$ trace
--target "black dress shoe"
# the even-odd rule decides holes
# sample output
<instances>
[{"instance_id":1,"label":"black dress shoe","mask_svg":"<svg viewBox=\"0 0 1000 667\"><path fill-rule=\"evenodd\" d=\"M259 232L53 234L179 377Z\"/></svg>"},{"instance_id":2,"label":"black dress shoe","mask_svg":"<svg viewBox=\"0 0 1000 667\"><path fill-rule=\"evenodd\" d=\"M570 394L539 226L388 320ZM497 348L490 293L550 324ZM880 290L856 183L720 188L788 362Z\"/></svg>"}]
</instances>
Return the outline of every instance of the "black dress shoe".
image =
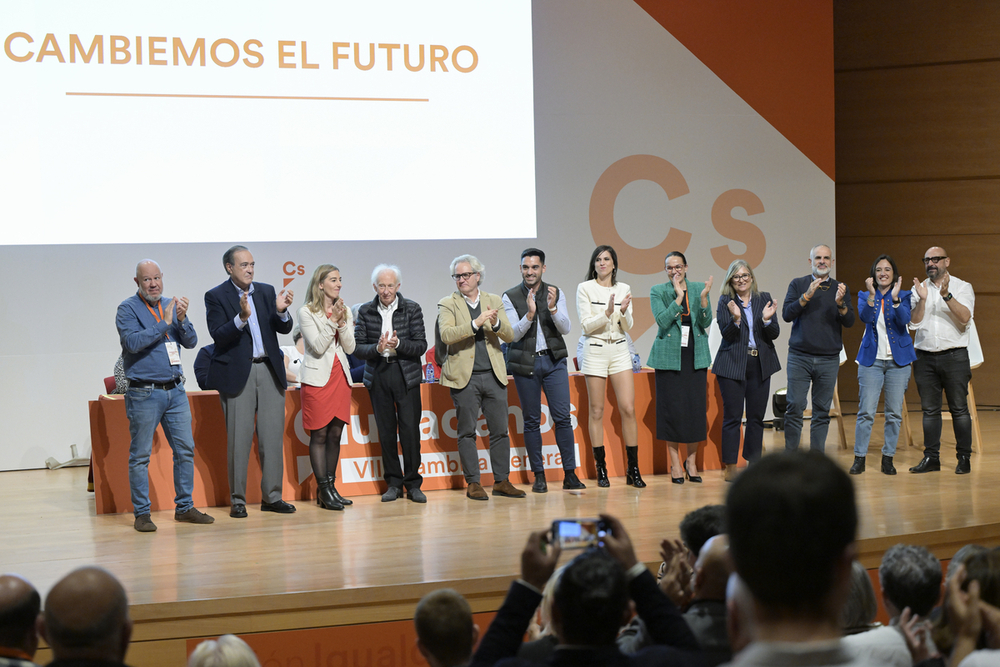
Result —
<instances>
[{"instance_id":1,"label":"black dress shoe","mask_svg":"<svg viewBox=\"0 0 1000 667\"><path fill-rule=\"evenodd\" d=\"M684 484L685 480L683 476L678 478L672 477L671 475L671 482L674 484L679 484L677 485Z\"/></svg>"},{"instance_id":2,"label":"black dress shoe","mask_svg":"<svg viewBox=\"0 0 1000 667\"><path fill-rule=\"evenodd\" d=\"M544 471L540 472L534 473L534 482L531 489L532 493L547 493L547 483Z\"/></svg>"},{"instance_id":3,"label":"black dress shoe","mask_svg":"<svg viewBox=\"0 0 1000 667\"><path fill-rule=\"evenodd\" d=\"M940 462L939 458L926 456L917 465L908 469L912 473L924 473L934 471L940 471Z\"/></svg>"},{"instance_id":4,"label":"black dress shoe","mask_svg":"<svg viewBox=\"0 0 1000 667\"><path fill-rule=\"evenodd\" d=\"M235 504L231 506L230 516L233 518L246 518L248 515L244 504Z\"/></svg>"},{"instance_id":5,"label":"black dress shoe","mask_svg":"<svg viewBox=\"0 0 1000 667\"><path fill-rule=\"evenodd\" d=\"M261 511L271 512L285 514L290 514L295 512L296 508L291 504L279 499L278 501L271 503L261 502Z\"/></svg>"},{"instance_id":6,"label":"black dress shoe","mask_svg":"<svg viewBox=\"0 0 1000 667\"><path fill-rule=\"evenodd\" d=\"M881 464L881 473L888 475L896 475L897 472L893 464L893 457L891 456L882 455Z\"/></svg>"},{"instance_id":7,"label":"black dress shoe","mask_svg":"<svg viewBox=\"0 0 1000 667\"><path fill-rule=\"evenodd\" d=\"M585 484L580 481L573 470L564 470L564 478L562 486L564 490L577 490L586 488Z\"/></svg>"},{"instance_id":8,"label":"black dress shoe","mask_svg":"<svg viewBox=\"0 0 1000 667\"><path fill-rule=\"evenodd\" d=\"M858 475L864 473L866 468L866 458L863 456L855 456L853 464L849 471L849 474L854 475Z\"/></svg>"},{"instance_id":9,"label":"black dress shoe","mask_svg":"<svg viewBox=\"0 0 1000 667\"><path fill-rule=\"evenodd\" d=\"M967 474L971 473L970 457L961 455L958 458L958 463L955 472L957 474Z\"/></svg>"},{"instance_id":10,"label":"black dress shoe","mask_svg":"<svg viewBox=\"0 0 1000 667\"><path fill-rule=\"evenodd\" d=\"M691 475L688 470L687 466L685 461L684 467L684 471L687 478L690 482L695 483L702 483L702 478L698 475Z\"/></svg>"},{"instance_id":11,"label":"black dress shoe","mask_svg":"<svg viewBox=\"0 0 1000 667\"><path fill-rule=\"evenodd\" d=\"M381 502L390 502L403 497L404 494L402 488L390 486L385 493L381 494Z\"/></svg>"},{"instance_id":12,"label":"black dress shoe","mask_svg":"<svg viewBox=\"0 0 1000 667\"><path fill-rule=\"evenodd\" d=\"M416 488L407 490L407 495L409 499L413 502L423 504L427 502L426 495L418 488Z\"/></svg>"}]
</instances>

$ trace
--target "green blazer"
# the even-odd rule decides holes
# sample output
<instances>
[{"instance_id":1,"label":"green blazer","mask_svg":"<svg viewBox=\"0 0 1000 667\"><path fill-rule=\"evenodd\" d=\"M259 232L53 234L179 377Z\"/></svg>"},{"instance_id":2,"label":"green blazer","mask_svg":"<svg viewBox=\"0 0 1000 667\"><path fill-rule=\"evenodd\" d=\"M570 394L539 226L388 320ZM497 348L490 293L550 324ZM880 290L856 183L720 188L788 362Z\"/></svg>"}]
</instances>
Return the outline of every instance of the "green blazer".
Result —
<instances>
[{"instance_id":1,"label":"green blazer","mask_svg":"<svg viewBox=\"0 0 1000 667\"><path fill-rule=\"evenodd\" d=\"M647 363L653 369L679 371L681 366L681 320L683 308L675 303L677 295L671 282L653 286L650 292L651 307L658 329ZM712 320L712 312L710 307L701 307L700 293L704 288L704 283L687 281L688 291L688 300L691 307L691 329L690 336L693 341L695 353L694 368L699 369L707 368L712 364L707 330Z\"/></svg>"}]
</instances>

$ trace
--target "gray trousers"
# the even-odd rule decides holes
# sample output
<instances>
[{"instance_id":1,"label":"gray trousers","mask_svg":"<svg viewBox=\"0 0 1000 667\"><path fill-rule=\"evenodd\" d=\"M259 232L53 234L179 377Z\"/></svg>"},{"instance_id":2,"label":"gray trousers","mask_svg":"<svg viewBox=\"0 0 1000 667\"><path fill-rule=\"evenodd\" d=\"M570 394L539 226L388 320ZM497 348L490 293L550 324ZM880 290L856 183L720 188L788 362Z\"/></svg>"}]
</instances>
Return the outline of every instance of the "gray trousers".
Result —
<instances>
[{"instance_id":1,"label":"gray trousers","mask_svg":"<svg viewBox=\"0 0 1000 667\"><path fill-rule=\"evenodd\" d=\"M283 469L283 437L285 414L285 394L268 362L252 364L247 382L241 393L234 395L220 394L227 430L228 476L232 504L246 504L247 470L255 429L258 437L258 453L262 472L261 489L263 502L273 503L282 499Z\"/></svg>"},{"instance_id":2,"label":"gray trousers","mask_svg":"<svg viewBox=\"0 0 1000 667\"><path fill-rule=\"evenodd\" d=\"M451 389L451 395L456 409L458 437L457 441L459 454L467 484L481 482L477 447L476 426L481 408L486 419L490 437L490 457L495 483L508 480L510 466L510 443L508 435L508 416L507 389L496 378L492 372L484 373L473 373L468 385L461 389Z\"/></svg>"}]
</instances>

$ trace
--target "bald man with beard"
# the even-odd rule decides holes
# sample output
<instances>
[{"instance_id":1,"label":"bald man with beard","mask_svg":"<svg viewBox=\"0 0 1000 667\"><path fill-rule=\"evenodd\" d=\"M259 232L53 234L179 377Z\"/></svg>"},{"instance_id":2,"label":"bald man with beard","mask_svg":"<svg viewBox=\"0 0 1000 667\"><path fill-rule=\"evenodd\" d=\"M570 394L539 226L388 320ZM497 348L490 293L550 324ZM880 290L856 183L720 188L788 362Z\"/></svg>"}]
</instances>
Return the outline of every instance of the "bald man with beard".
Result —
<instances>
[{"instance_id":1,"label":"bald man with beard","mask_svg":"<svg viewBox=\"0 0 1000 667\"><path fill-rule=\"evenodd\" d=\"M129 644L133 627L128 610L128 602L125 590L115 577L105 570L95 567L86 567L75 570L55 584L46 598L44 616L39 620L40 632L53 650L54 660L49 664L53 667L122 667Z\"/></svg>"},{"instance_id":2,"label":"bald man with beard","mask_svg":"<svg viewBox=\"0 0 1000 667\"><path fill-rule=\"evenodd\" d=\"M36 630L36 624L40 608L40 596L34 587L24 579L16 575L6 574L0 576L0 667L33 667L33 659L38 646L38 636Z\"/></svg>"}]
</instances>

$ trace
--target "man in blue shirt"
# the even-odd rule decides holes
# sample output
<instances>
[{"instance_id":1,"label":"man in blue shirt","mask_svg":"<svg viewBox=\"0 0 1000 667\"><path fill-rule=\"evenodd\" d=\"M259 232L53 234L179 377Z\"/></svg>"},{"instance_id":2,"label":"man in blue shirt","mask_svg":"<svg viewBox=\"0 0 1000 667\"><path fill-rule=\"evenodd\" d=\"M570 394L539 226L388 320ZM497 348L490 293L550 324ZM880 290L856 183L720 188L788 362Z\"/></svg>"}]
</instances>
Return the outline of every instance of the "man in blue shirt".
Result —
<instances>
[{"instance_id":1,"label":"man in blue shirt","mask_svg":"<svg viewBox=\"0 0 1000 667\"><path fill-rule=\"evenodd\" d=\"M203 524L213 523L214 519L194 508L192 498L194 445L189 404L185 391L179 347L191 349L197 345L197 336L187 314L189 300L184 297L166 298L162 296L162 273L157 263L151 260L142 260L136 268L137 293L122 302L118 308L116 322L123 354L125 373L130 385L125 397L131 435L129 470L131 496L135 517L134 528L140 532L153 532L157 528L150 518L148 467L154 433L158 424L162 424L164 433L174 453L175 521Z\"/></svg>"}]
</instances>

